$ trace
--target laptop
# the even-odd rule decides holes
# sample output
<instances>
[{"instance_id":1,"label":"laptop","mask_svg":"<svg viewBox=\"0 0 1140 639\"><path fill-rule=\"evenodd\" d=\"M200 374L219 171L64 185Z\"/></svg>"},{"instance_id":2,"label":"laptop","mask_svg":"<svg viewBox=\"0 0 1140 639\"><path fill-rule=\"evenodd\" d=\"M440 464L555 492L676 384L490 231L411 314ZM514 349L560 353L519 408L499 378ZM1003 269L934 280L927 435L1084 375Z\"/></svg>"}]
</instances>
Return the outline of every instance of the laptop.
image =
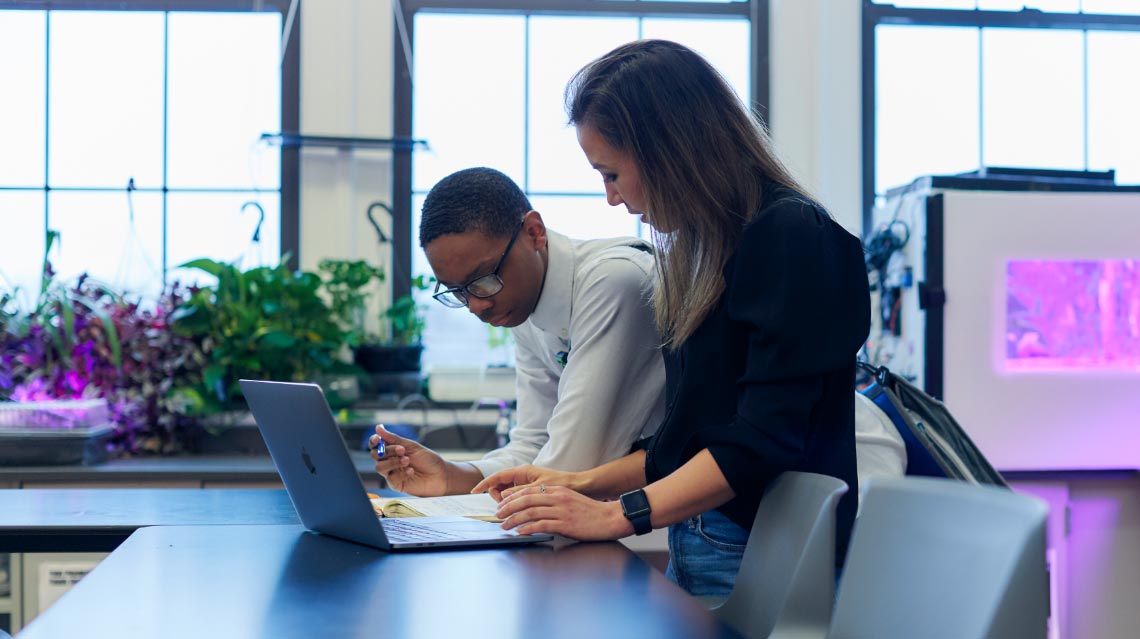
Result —
<instances>
[{"instance_id":1,"label":"laptop","mask_svg":"<svg viewBox=\"0 0 1140 639\"><path fill-rule=\"evenodd\" d=\"M381 518L375 513L321 388L314 384L275 382L242 379L240 385L280 476L304 526L310 530L388 551L395 551L441 547L445 548L527 544L553 540L552 535L540 534L523 535L502 529L498 524L464 517Z\"/></svg>"}]
</instances>

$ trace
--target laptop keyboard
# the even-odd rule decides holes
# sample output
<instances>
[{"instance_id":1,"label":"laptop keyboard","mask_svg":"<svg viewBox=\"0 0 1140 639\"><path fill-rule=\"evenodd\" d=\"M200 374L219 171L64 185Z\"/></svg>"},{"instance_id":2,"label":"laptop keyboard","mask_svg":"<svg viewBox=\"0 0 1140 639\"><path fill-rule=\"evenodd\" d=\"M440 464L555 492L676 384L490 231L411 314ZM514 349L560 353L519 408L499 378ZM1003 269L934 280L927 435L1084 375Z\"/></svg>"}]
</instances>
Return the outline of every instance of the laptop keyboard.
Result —
<instances>
[{"instance_id":1,"label":"laptop keyboard","mask_svg":"<svg viewBox=\"0 0 1140 639\"><path fill-rule=\"evenodd\" d=\"M382 518L381 524L390 542L421 542L463 540L464 537L413 523L397 518Z\"/></svg>"}]
</instances>

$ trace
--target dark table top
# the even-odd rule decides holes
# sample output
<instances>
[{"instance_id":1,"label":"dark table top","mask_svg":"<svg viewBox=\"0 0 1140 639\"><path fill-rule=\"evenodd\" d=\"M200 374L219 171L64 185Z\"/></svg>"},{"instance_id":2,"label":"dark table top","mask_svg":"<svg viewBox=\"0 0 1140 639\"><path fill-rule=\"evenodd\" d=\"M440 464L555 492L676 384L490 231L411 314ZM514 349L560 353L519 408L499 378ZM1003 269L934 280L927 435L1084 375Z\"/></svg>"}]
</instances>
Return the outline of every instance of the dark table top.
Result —
<instances>
[{"instance_id":1,"label":"dark table top","mask_svg":"<svg viewBox=\"0 0 1140 639\"><path fill-rule=\"evenodd\" d=\"M140 529L55 604L22 631L20 639L75 637L94 639L234 637L238 639L344 637L572 638L651 637L666 639L735 636L675 585L619 544L542 545L524 548L388 553L304 531L300 526L167 526Z\"/></svg>"},{"instance_id":2,"label":"dark table top","mask_svg":"<svg viewBox=\"0 0 1140 639\"><path fill-rule=\"evenodd\" d=\"M184 479L191 480L204 480L279 481L279 475L269 455L182 455L162 457L139 457L116 459L93 465L0 466L0 482L44 481L73 482L119 480L144 482L154 480L167 481ZM350 456L362 477L375 477L375 463L366 451L352 450Z\"/></svg>"},{"instance_id":3,"label":"dark table top","mask_svg":"<svg viewBox=\"0 0 1140 639\"><path fill-rule=\"evenodd\" d=\"M107 552L113 550L140 527L162 525L276 524L298 524L299 519L285 490L259 489L0 489L0 552Z\"/></svg>"}]
</instances>

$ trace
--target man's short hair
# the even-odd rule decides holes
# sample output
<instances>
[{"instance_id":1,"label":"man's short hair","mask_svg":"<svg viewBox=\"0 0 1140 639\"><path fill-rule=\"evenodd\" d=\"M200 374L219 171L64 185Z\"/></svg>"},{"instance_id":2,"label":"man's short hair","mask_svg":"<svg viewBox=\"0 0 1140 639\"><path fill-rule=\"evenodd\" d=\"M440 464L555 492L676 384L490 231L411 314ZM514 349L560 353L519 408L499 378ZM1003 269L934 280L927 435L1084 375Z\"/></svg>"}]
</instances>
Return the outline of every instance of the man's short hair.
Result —
<instances>
[{"instance_id":1,"label":"man's short hair","mask_svg":"<svg viewBox=\"0 0 1140 639\"><path fill-rule=\"evenodd\" d=\"M424 246L443 235L464 233L475 230L491 237L510 237L517 229L524 215L532 209L530 202L524 193L508 176L492 168L478 167L459 171L442 179L430 190L423 205L420 226L420 247Z\"/></svg>"}]
</instances>

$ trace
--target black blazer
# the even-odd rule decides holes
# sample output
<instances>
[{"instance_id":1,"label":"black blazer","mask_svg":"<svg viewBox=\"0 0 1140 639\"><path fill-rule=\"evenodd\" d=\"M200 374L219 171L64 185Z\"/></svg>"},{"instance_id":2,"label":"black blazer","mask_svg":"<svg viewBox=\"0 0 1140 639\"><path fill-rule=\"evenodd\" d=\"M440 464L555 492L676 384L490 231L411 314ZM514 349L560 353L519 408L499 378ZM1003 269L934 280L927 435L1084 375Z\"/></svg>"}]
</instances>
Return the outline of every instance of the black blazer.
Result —
<instances>
[{"instance_id":1,"label":"black blazer","mask_svg":"<svg viewBox=\"0 0 1140 639\"><path fill-rule=\"evenodd\" d=\"M750 530L760 499L768 483L781 472L791 470L828 474L846 481L851 488L838 507L837 559L842 562L854 517L858 495L854 433L854 361L870 329L870 300L861 242L829 217L820 206L791 190L777 186L767 194L767 204L743 230L738 246L723 269L727 289L699 328L678 350L666 350L668 411L663 424L647 445L646 476L650 483L669 474L707 447L737 496L718 509L741 527Z\"/></svg>"}]
</instances>

